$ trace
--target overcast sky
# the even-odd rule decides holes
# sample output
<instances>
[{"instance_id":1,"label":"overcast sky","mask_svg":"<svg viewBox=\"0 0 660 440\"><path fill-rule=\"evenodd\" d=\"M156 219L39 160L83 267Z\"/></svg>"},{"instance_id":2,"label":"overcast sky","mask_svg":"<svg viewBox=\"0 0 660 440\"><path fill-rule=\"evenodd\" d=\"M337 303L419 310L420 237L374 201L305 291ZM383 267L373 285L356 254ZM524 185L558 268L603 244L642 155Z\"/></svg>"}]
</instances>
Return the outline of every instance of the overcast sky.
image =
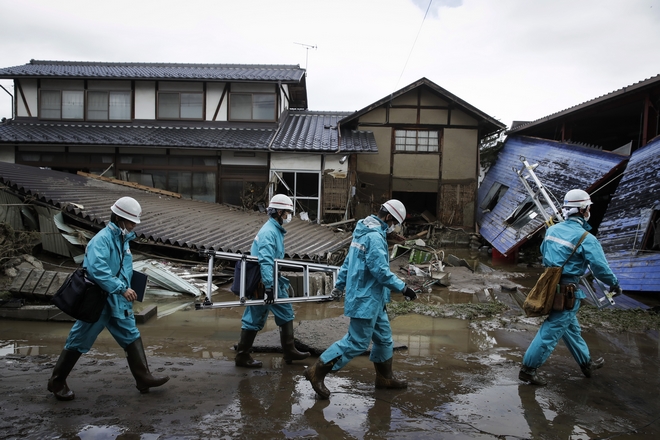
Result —
<instances>
[{"instance_id":1,"label":"overcast sky","mask_svg":"<svg viewBox=\"0 0 660 440\"><path fill-rule=\"evenodd\" d=\"M176 0L116 0L110 1L70 0L0 0L0 67L23 65L31 59L81 61L201 63L298 64L307 70L309 110L356 111L421 78L425 77L508 126L515 120L534 120L660 74L660 0L431 0L402 0ZM11 117L10 96L0 89L0 117ZM0 80L0 84L14 94L12 81Z\"/></svg>"}]
</instances>

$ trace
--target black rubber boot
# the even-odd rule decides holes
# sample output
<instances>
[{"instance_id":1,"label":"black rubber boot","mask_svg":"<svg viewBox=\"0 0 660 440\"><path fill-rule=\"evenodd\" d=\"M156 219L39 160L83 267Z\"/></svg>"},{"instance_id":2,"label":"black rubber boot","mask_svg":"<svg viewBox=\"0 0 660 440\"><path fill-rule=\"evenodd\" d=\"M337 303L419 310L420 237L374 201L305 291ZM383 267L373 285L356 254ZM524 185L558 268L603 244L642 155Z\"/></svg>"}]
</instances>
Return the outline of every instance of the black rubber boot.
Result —
<instances>
[{"instance_id":1,"label":"black rubber boot","mask_svg":"<svg viewBox=\"0 0 660 440\"><path fill-rule=\"evenodd\" d=\"M54 394L58 401L69 401L75 399L75 393L69 389L67 384L66 379L82 354L76 350L71 350L63 349L53 370L52 375L48 381L47 389Z\"/></svg>"},{"instance_id":2,"label":"black rubber boot","mask_svg":"<svg viewBox=\"0 0 660 440\"><path fill-rule=\"evenodd\" d=\"M295 360L302 360L308 358L311 354L308 352L301 352L296 349L294 339L293 321L290 321L280 327L280 334L282 349L283 349L284 359L287 364L291 364Z\"/></svg>"},{"instance_id":3,"label":"black rubber boot","mask_svg":"<svg viewBox=\"0 0 660 440\"><path fill-rule=\"evenodd\" d=\"M255 360L249 355L255 338L258 331L242 329L241 333L240 340L237 346L237 354L235 358L235 365L238 366L250 368L262 368L262 362Z\"/></svg>"},{"instance_id":4,"label":"black rubber boot","mask_svg":"<svg viewBox=\"0 0 660 440\"><path fill-rule=\"evenodd\" d=\"M593 371L599 369L603 367L605 362L603 358L601 357L594 361L590 360L587 364L583 365L580 366L581 369L583 373L587 378L591 378L592 374Z\"/></svg>"},{"instance_id":5,"label":"black rubber boot","mask_svg":"<svg viewBox=\"0 0 660 440\"><path fill-rule=\"evenodd\" d=\"M547 384L546 380L537 374L537 369L529 367L524 366L520 368L519 376L519 380L535 385L540 386L544 386Z\"/></svg>"},{"instance_id":6,"label":"black rubber boot","mask_svg":"<svg viewBox=\"0 0 660 440\"><path fill-rule=\"evenodd\" d=\"M136 388L143 394L149 392L149 388L161 386L169 380L169 376L163 377L155 377L150 373L143 345L141 338L139 338L126 347L127 358L130 369L136 381Z\"/></svg>"},{"instance_id":7,"label":"black rubber boot","mask_svg":"<svg viewBox=\"0 0 660 440\"><path fill-rule=\"evenodd\" d=\"M337 359L334 360L327 363L323 363L320 358L319 358L315 364L309 367L304 370L304 376L311 384L316 393L323 399L328 399L330 395L330 391L326 387L324 383L324 378L331 370Z\"/></svg>"},{"instance_id":8,"label":"black rubber boot","mask_svg":"<svg viewBox=\"0 0 660 440\"><path fill-rule=\"evenodd\" d=\"M403 380L399 380L395 378L392 369L392 364L393 358L389 358L388 360L382 363L374 363L376 371L376 379L375 384L376 388L397 389L403 389L407 388L407 382Z\"/></svg>"}]
</instances>

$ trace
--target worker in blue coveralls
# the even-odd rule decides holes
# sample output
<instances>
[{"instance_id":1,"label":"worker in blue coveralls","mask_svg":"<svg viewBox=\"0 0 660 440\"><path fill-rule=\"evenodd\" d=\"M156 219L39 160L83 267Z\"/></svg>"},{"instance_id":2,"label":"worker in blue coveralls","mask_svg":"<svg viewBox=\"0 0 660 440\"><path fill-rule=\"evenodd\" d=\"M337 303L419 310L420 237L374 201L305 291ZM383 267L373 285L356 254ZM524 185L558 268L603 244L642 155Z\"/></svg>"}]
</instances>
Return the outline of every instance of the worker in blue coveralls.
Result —
<instances>
[{"instance_id":1,"label":"worker in blue coveralls","mask_svg":"<svg viewBox=\"0 0 660 440\"><path fill-rule=\"evenodd\" d=\"M390 291L402 292L408 301L416 299L416 293L394 274L390 271L388 247L385 235L394 229L397 223L402 223L406 216L405 205L393 198L382 205L377 215L371 215L357 223L349 250L340 270L332 294L336 298L341 298L345 289L344 314L350 318L348 333L323 352L315 364L305 369L304 375L320 398L327 399L330 394L324 383L325 376L332 371L338 371L355 357L367 351L371 342L373 342L370 359L374 364L376 372L375 388L403 389L407 387L407 382L396 378L392 372L393 342L390 324L385 305L390 301Z\"/></svg>"},{"instance_id":2,"label":"worker in blue coveralls","mask_svg":"<svg viewBox=\"0 0 660 440\"><path fill-rule=\"evenodd\" d=\"M290 303L274 303L274 260L283 259L285 255L284 236L287 231L283 226L292 221L293 205L292 199L283 194L276 194L272 198L267 209L269 219L261 228L254 240L251 249L251 255L258 257L261 275L261 280L265 289L264 296L264 305L258 305L246 307L242 319L242 329L235 359L235 366L254 368L262 368L262 362L252 359L250 352L256 335L265 325L269 312L273 313L276 323L280 328L280 338L285 362L290 365L293 360L301 360L309 357L310 353L298 351L295 346L293 325L294 315L293 309ZM288 290L290 283L286 277L279 276L277 298L288 298Z\"/></svg>"},{"instance_id":3,"label":"worker in blue coveralls","mask_svg":"<svg viewBox=\"0 0 660 440\"><path fill-rule=\"evenodd\" d=\"M589 265L594 276L609 286L611 291L615 296L623 293L617 279L609 266L600 244L593 234L587 235L577 250L571 255L576 245L585 231L589 231L592 227L588 224L592 202L588 193L579 189L572 189L565 194L562 212L566 221L554 225L547 229L541 248L544 267L559 267L564 264L560 281L560 294L569 289L574 292L575 304L570 310L552 311L540 327L535 337L525 353L519 375L520 380L536 385L546 385L546 380L537 374L537 370L548 358L561 338L587 378L591 377L593 371L603 367L605 359L592 360L586 343L581 335L581 329L576 316L582 299L587 297L578 287L580 279Z\"/></svg>"},{"instance_id":4,"label":"worker in blue coveralls","mask_svg":"<svg viewBox=\"0 0 660 440\"><path fill-rule=\"evenodd\" d=\"M137 294L130 286L133 270L133 263L129 243L136 235L133 230L140 220L142 210L140 204L132 197L122 197L112 204L110 222L91 239L87 246L83 263L88 277L108 293L107 301L98 321L93 324L77 320L69 333L67 340L48 382L48 390L53 393L58 400L69 401L75 398L74 392L67 387L66 379L81 355L89 351L101 331L106 328L122 348L126 351L129 368L135 379L137 389L142 393L147 393L149 388L161 386L168 381L170 377L153 377L149 370L140 333L136 325L132 304L137 298Z\"/></svg>"}]
</instances>

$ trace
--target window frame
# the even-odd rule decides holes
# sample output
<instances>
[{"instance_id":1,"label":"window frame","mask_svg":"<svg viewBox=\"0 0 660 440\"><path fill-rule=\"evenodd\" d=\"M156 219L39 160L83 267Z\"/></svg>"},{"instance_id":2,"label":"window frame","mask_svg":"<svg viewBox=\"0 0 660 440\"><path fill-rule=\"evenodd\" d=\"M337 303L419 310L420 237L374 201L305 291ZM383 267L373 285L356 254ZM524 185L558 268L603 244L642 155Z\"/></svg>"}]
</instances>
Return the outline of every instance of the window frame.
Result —
<instances>
[{"instance_id":1,"label":"window frame","mask_svg":"<svg viewBox=\"0 0 660 440\"><path fill-rule=\"evenodd\" d=\"M86 90L85 99L85 121L97 121L101 122L118 121L123 122L132 120L133 106L133 95L131 90ZM128 94L129 117L126 119L114 119L110 117L110 111L111 95L113 94ZM107 97L107 102L106 106L107 118L105 119L95 118L91 118L89 115L90 108L89 101L89 93L105 93Z\"/></svg>"},{"instance_id":2,"label":"window frame","mask_svg":"<svg viewBox=\"0 0 660 440\"><path fill-rule=\"evenodd\" d=\"M230 92L229 96L228 111L228 121L246 121L269 122L275 122L277 119L277 93L273 92L251 92L242 91L238 92ZM255 102L254 97L255 95L260 96L273 96L272 119L255 119L254 116ZM232 104L233 98L238 96L250 96L250 118L247 119L243 118L232 118Z\"/></svg>"},{"instance_id":3,"label":"window frame","mask_svg":"<svg viewBox=\"0 0 660 440\"><path fill-rule=\"evenodd\" d=\"M394 128L393 133L393 149L395 154L440 154L442 134L442 129L437 129L407 128ZM436 150L428 150L431 146L428 142L426 146L427 150L420 150L421 145L419 141L420 140L419 133L436 133L437 145L435 145ZM408 144L404 142L403 146L404 150L399 148L398 139L412 139L409 135L415 132L415 137L414 150L404 149ZM399 136L399 132L404 132L405 136ZM429 135L426 139L432 139Z\"/></svg>"},{"instance_id":4,"label":"window frame","mask_svg":"<svg viewBox=\"0 0 660 440\"><path fill-rule=\"evenodd\" d=\"M67 89L45 88L43 89L39 89L38 114L39 114L38 118L41 120L72 121L84 121L86 112L86 101L85 90L79 89ZM82 93L82 117L78 118L66 118L63 116L64 112L64 105L63 94L66 92ZM43 92L57 92L59 95L59 101L58 105L59 109L59 117L47 117L43 116Z\"/></svg>"},{"instance_id":5,"label":"window frame","mask_svg":"<svg viewBox=\"0 0 660 440\"><path fill-rule=\"evenodd\" d=\"M187 91L165 90L158 90L156 97L156 120L176 120L199 121L204 121L205 105L205 93L202 91ZM198 118L189 118L181 116L182 103L181 94L201 95L201 116ZM160 103L161 101L161 95L165 94L178 95L178 117L163 117L160 115L161 111Z\"/></svg>"}]
</instances>

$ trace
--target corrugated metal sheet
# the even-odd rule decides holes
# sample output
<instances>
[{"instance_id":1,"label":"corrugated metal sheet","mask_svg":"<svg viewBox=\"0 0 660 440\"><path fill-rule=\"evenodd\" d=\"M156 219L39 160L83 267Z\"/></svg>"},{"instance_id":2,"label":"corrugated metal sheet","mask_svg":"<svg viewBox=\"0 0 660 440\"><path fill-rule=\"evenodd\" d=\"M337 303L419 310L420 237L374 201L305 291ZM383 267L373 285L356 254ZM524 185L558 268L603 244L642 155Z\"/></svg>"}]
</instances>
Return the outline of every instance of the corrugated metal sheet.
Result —
<instances>
[{"instance_id":1,"label":"corrugated metal sheet","mask_svg":"<svg viewBox=\"0 0 660 440\"><path fill-rule=\"evenodd\" d=\"M623 289L650 292L660 292L660 250L642 250L643 243L652 212L660 210L660 138L656 138L644 147L633 153L621 181L610 202L600 227L598 236L612 268L619 278Z\"/></svg>"},{"instance_id":2,"label":"corrugated metal sheet","mask_svg":"<svg viewBox=\"0 0 660 440\"><path fill-rule=\"evenodd\" d=\"M21 215L21 208L23 204L22 200L13 194L2 191L0 191L0 222L9 224L13 229L18 230L23 229L23 223Z\"/></svg>"},{"instance_id":3,"label":"corrugated metal sheet","mask_svg":"<svg viewBox=\"0 0 660 440\"><path fill-rule=\"evenodd\" d=\"M543 219L541 215L517 230L504 222L526 198L528 194L514 171L522 168L521 156L525 157L530 165L538 164L535 173L548 191L560 199L569 189L582 188L589 190L593 188L620 165L624 164L628 157L592 148L565 143L521 136L508 137L495 163L488 171L478 191L477 218L482 236L501 253L506 255L520 245L543 227ZM483 212L480 207L492 186L497 183L506 185L509 189L490 212Z\"/></svg>"},{"instance_id":4,"label":"corrugated metal sheet","mask_svg":"<svg viewBox=\"0 0 660 440\"><path fill-rule=\"evenodd\" d=\"M0 69L0 78L13 78L28 77L43 78L47 77L129 79L159 80L163 79L194 80L245 81L267 81L298 82L303 79L305 70L296 65L265 65L243 64L188 64L166 63L125 63L58 61L49 61L31 60L28 64Z\"/></svg>"},{"instance_id":5,"label":"corrugated metal sheet","mask_svg":"<svg viewBox=\"0 0 660 440\"><path fill-rule=\"evenodd\" d=\"M7 186L9 191L63 210L69 215L78 217L101 227L110 217L110 206L121 196L130 196L139 201L143 209L142 222L136 229L139 238L152 241L159 244L176 246L192 250L211 250L236 253L248 253L254 237L267 218L265 214L244 211L217 204L170 198L165 196L66 173L20 165L0 162L0 181ZM347 233L336 233L324 226L302 221L296 218L287 227L285 243L288 258L302 258L322 262L328 261L332 254L344 249L350 243L351 235Z\"/></svg>"},{"instance_id":6,"label":"corrugated metal sheet","mask_svg":"<svg viewBox=\"0 0 660 440\"><path fill-rule=\"evenodd\" d=\"M39 229L41 234L42 246L44 250L60 255L68 257L73 256L69 249L67 240L63 237L58 228L54 219L55 214L59 213L59 210L55 210L48 207L36 206L35 209L39 217ZM75 253L80 255L80 252Z\"/></svg>"}]
</instances>

